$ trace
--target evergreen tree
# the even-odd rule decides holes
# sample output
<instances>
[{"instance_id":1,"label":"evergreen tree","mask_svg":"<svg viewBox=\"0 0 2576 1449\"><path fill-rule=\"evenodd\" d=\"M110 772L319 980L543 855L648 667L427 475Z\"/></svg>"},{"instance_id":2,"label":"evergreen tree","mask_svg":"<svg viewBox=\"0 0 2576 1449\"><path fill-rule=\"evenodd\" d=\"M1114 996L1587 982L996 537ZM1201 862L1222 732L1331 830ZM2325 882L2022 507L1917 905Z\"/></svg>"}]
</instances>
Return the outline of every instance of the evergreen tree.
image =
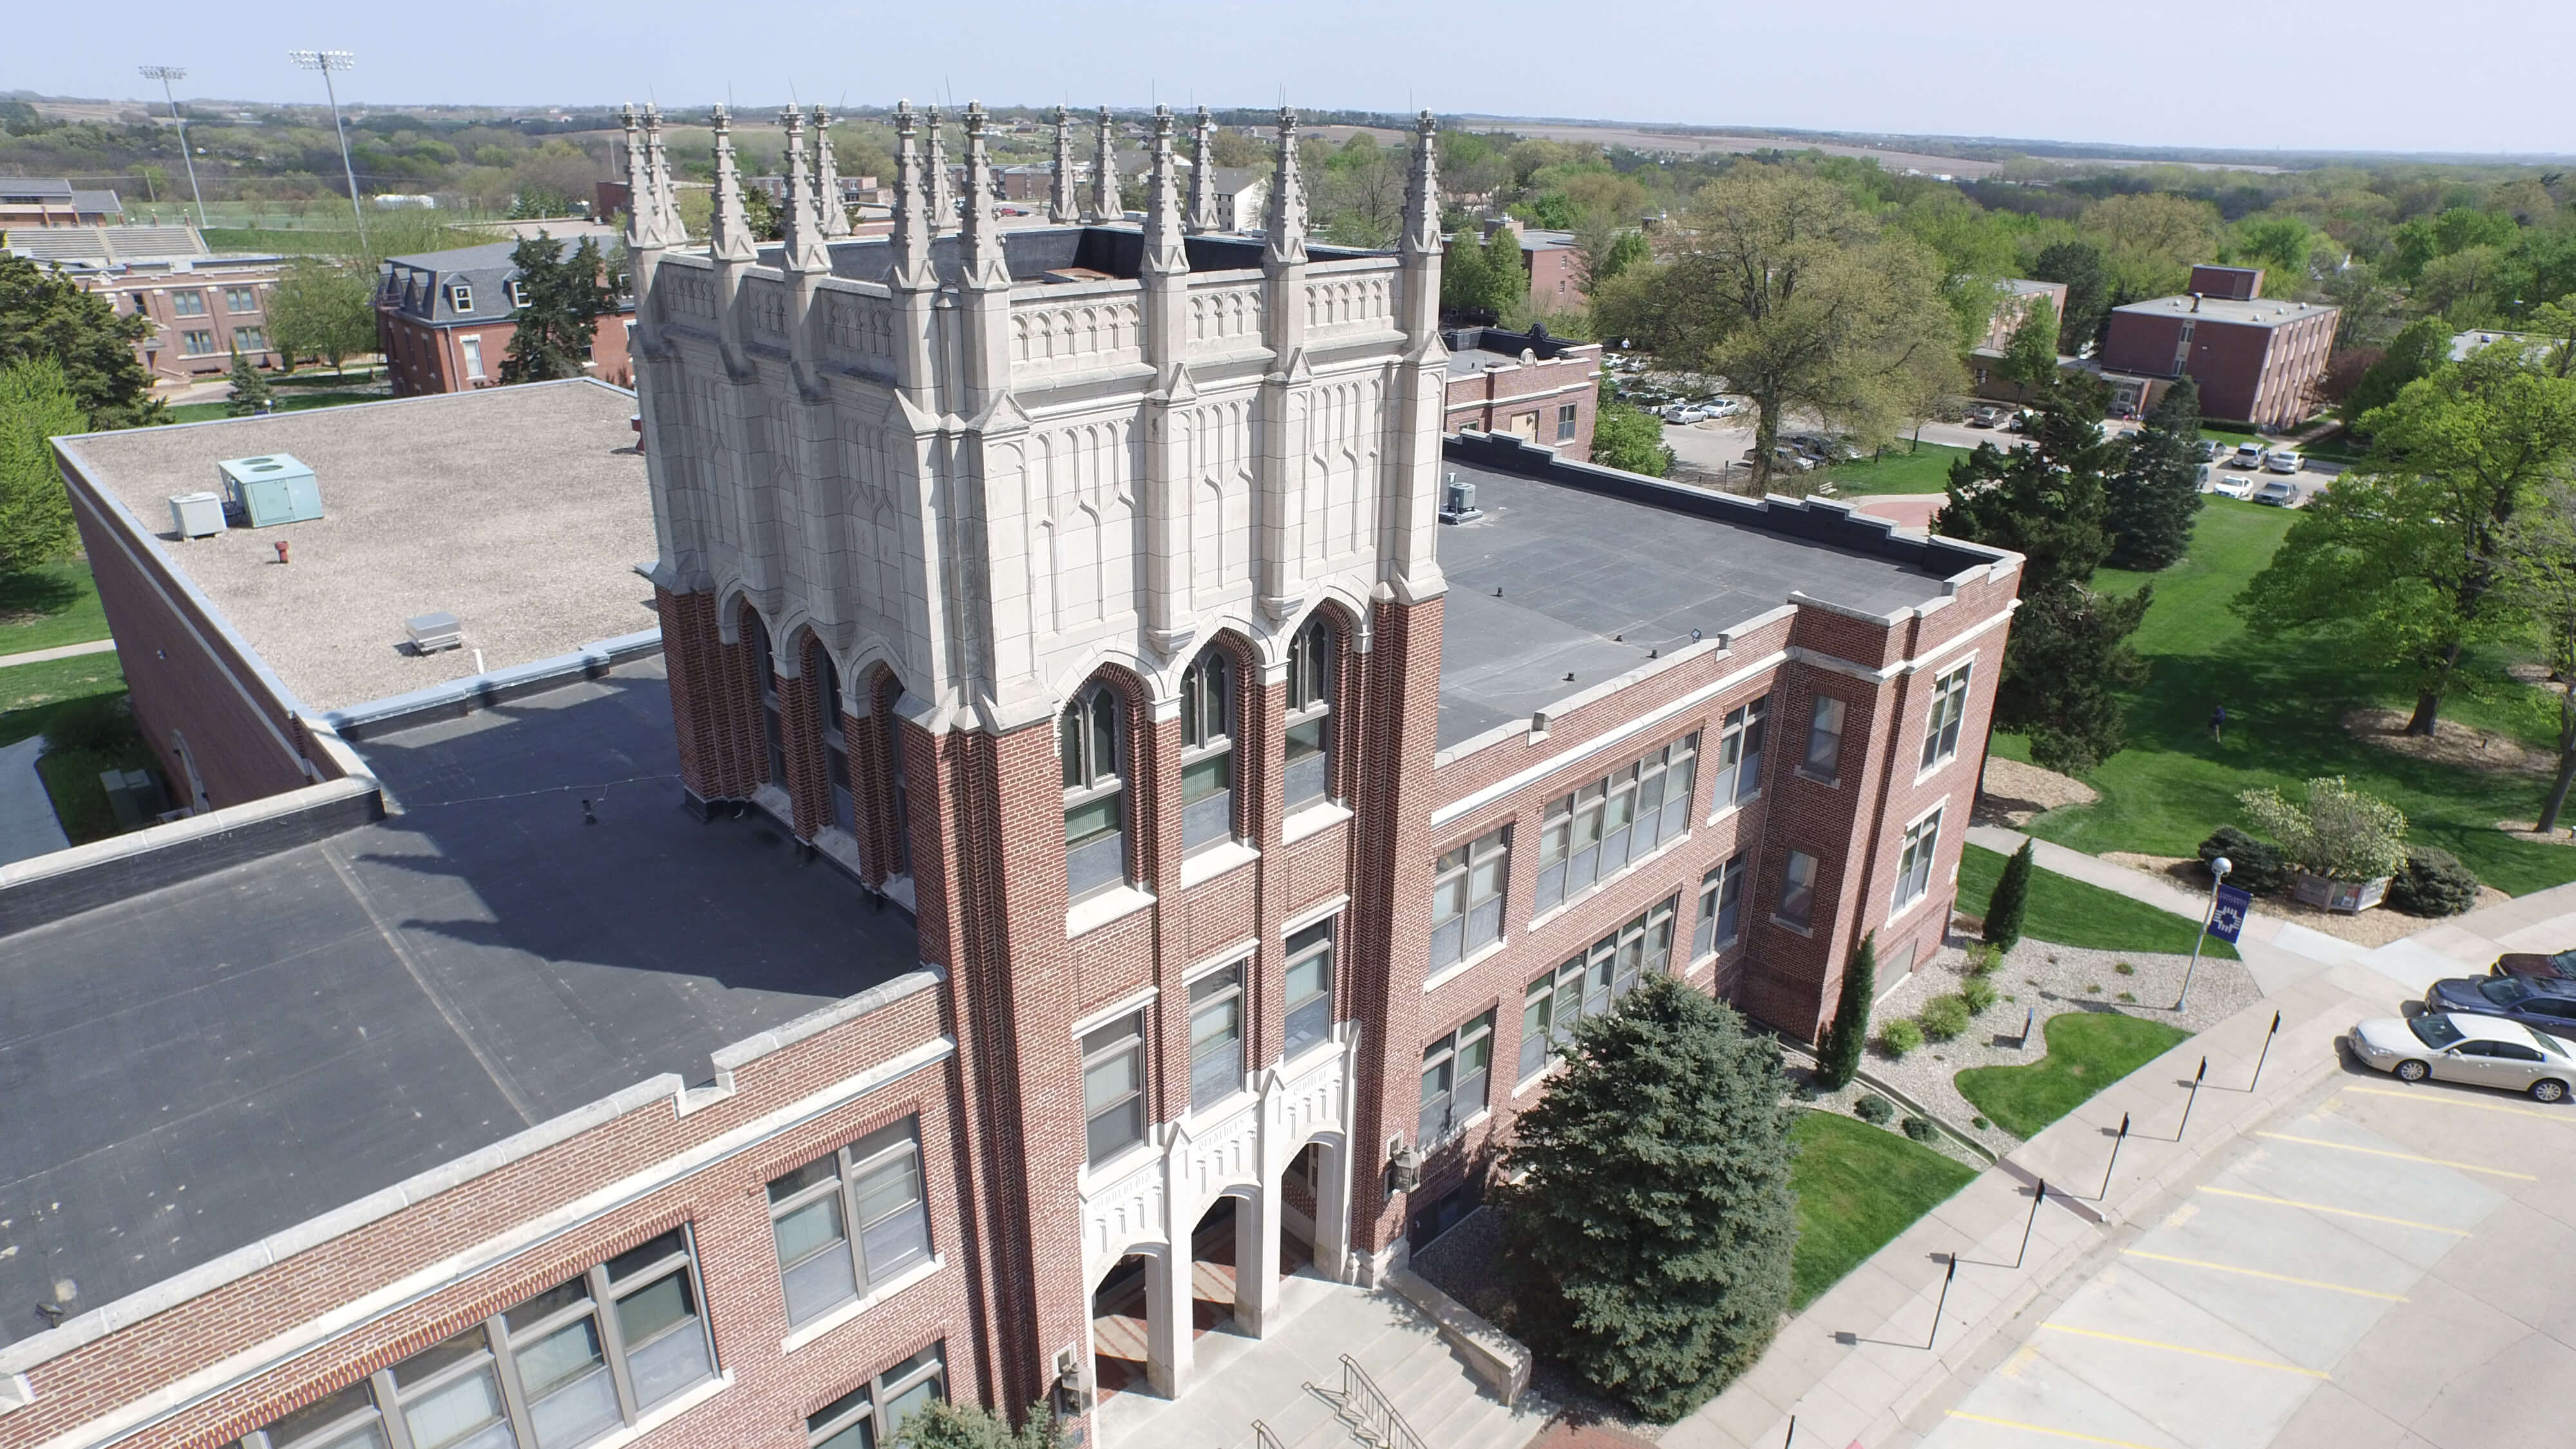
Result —
<instances>
[{"instance_id":1,"label":"evergreen tree","mask_svg":"<svg viewBox=\"0 0 2576 1449\"><path fill-rule=\"evenodd\" d=\"M1935 533L2015 550L2024 555L2020 600L1998 683L1996 727L2029 734L2034 762L2071 773L2089 769L2125 744L2124 713L2114 691L2140 682L2144 670L2127 643L2151 602L2152 587L2122 600L2092 590L2092 573L2109 555L2105 477L2123 463L2126 442L2103 438L2099 426L2108 390L2088 377L2063 377L2038 399L2027 441L2007 454L1986 443L1953 466L1947 503L1935 522Z\"/></svg>"},{"instance_id":2,"label":"evergreen tree","mask_svg":"<svg viewBox=\"0 0 2576 1449\"><path fill-rule=\"evenodd\" d=\"M0 576L33 568L61 557L70 547L76 534L68 496L49 438L85 431L89 424L59 366L49 357L39 356L0 366Z\"/></svg>"},{"instance_id":3,"label":"evergreen tree","mask_svg":"<svg viewBox=\"0 0 2576 1449\"><path fill-rule=\"evenodd\" d=\"M569 249L541 232L515 246L510 257L526 301L512 314L515 330L506 354L504 381L516 383L581 376L594 337L597 318L610 310L613 300L603 280L603 259L596 245L588 239Z\"/></svg>"},{"instance_id":4,"label":"evergreen tree","mask_svg":"<svg viewBox=\"0 0 2576 1449\"><path fill-rule=\"evenodd\" d=\"M1863 937L1843 978L1836 1013L1819 1056L1819 1082L1830 1091L1848 1085L1858 1074L1866 1042L1875 982L1875 932Z\"/></svg>"},{"instance_id":5,"label":"evergreen tree","mask_svg":"<svg viewBox=\"0 0 2576 1449\"><path fill-rule=\"evenodd\" d=\"M2194 518L2202 505L2198 482L2199 415L2196 383L2187 375L2178 379L2151 411L2131 441L2125 465L2110 479L2106 523L2110 538L2109 562L2118 568L2159 571L2180 560L2188 546Z\"/></svg>"},{"instance_id":6,"label":"evergreen tree","mask_svg":"<svg viewBox=\"0 0 2576 1449\"><path fill-rule=\"evenodd\" d=\"M2112 301L2113 283L2107 261L2100 248L2087 241L2070 240L2053 243L2038 254L2029 273L2035 279L2065 283L2069 286L2058 341L2060 353L2080 356L2085 347L2095 342L2106 324Z\"/></svg>"},{"instance_id":7,"label":"evergreen tree","mask_svg":"<svg viewBox=\"0 0 2576 1449\"><path fill-rule=\"evenodd\" d=\"M239 417L258 415L273 399L273 390L265 375L248 360L237 347L232 350L232 363L229 375L231 391L225 405L226 416Z\"/></svg>"},{"instance_id":8,"label":"evergreen tree","mask_svg":"<svg viewBox=\"0 0 2576 1449\"><path fill-rule=\"evenodd\" d=\"M147 317L119 315L104 296L84 291L59 269L21 257L0 255L0 368L36 358L49 358L87 418L88 429L107 430L166 421L165 404L151 395L151 378L133 346L154 334L154 324Z\"/></svg>"},{"instance_id":9,"label":"evergreen tree","mask_svg":"<svg viewBox=\"0 0 2576 1449\"><path fill-rule=\"evenodd\" d=\"M2027 910L2029 888L2034 867L2034 843L2026 840L2021 849L2008 859L1989 900L1984 918L1982 940L2002 951L2009 951L2021 938Z\"/></svg>"},{"instance_id":10,"label":"evergreen tree","mask_svg":"<svg viewBox=\"0 0 2576 1449\"><path fill-rule=\"evenodd\" d=\"M2011 335L1999 371L2006 378L2035 390L2047 387L2057 376L2059 323L2053 303L2045 296L2038 296Z\"/></svg>"},{"instance_id":11,"label":"evergreen tree","mask_svg":"<svg viewBox=\"0 0 2576 1449\"><path fill-rule=\"evenodd\" d=\"M1617 1010L1577 1024L1564 1071L1520 1120L1509 1164L1526 1175L1506 1192L1524 1331L1597 1388L1659 1422L1673 1422L1717 1393L1766 1349L1789 1302L1796 1230L1789 1133L1795 1110L1785 1103L1777 1049L1745 1028L1735 1009L1662 975L1633 990Z\"/></svg>"}]
</instances>

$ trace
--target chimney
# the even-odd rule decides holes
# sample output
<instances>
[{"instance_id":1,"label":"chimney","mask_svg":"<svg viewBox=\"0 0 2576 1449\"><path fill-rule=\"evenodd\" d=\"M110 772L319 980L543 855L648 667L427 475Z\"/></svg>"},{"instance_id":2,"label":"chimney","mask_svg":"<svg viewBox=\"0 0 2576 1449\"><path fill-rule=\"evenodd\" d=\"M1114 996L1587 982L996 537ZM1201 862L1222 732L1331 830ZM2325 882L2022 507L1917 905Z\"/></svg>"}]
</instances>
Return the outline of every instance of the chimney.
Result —
<instances>
[{"instance_id":1,"label":"chimney","mask_svg":"<svg viewBox=\"0 0 2576 1449\"><path fill-rule=\"evenodd\" d=\"M2200 310L2200 305L2202 298L2202 294L2194 291L2191 295L2191 312L2196 313Z\"/></svg>"}]
</instances>

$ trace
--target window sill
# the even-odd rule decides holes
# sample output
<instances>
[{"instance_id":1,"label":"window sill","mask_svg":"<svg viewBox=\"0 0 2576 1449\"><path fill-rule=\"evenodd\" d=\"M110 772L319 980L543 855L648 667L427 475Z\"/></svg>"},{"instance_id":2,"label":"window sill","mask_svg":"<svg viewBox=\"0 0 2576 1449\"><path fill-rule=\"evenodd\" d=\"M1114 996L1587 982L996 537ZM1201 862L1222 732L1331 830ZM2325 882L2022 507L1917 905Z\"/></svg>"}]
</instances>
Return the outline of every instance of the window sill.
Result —
<instances>
[{"instance_id":1,"label":"window sill","mask_svg":"<svg viewBox=\"0 0 2576 1449\"><path fill-rule=\"evenodd\" d=\"M1114 1182L1132 1172L1155 1161L1158 1149L1149 1129L1148 1137L1121 1149L1110 1158L1096 1164L1087 1164L1077 1172L1077 1197L1087 1198L1096 1186Z\"/></svg>"},{"instance_id":2,"label":"window sill","mask_svg":"<svg viewBox=\"0 0 2576 1449\"><path fill-rule=\"evenodd\" d=\"M1546 1084L1562 1069L1563 1059L1551 1053L1548 1064L1539 1071L1515 1087L1512 1096L1516 1102Z\"/></svg>"},{"instance_id":3,"label":"window sill","mask_svg":"<svg viewBox=\"0 0 2576 1449\"><path fill-rule=\"evenodd\" d=\"M1531 918L1527 929L1536 931L1605 890L1635 874L1688 842L1692 832L1685 830L1660 843L1646 855L1633 857L1614 874L1600 878L1577 894L1549 907L1543 912Z\"/></svg>"},{"instance_id":4,"label":"window sill","mask_svg":"<svg viewBox=\"0 0 2576 1449\"><path fill-rule=\"evenodd\" d=\"M1736 943L1729 941L1720 945L1709 953L1690 962L1685 966L1683 974L1687 976L1696 976L1713 967L1727 949Z\"/></svg>"},{"instance_id":5,"label":"window sill","mask_svg":"<svg viewBox=\"0 0 2576 1449\"><path fill-rule=\"evenodd\" d=\"M1801 924L1774 914L1769 918L1772 925L1791 932L1802 937L1813 938L1813 927L1809 924Z\"/></svg>"},{"instance_id":6,"label":"window sill","mask_svg":"<svg viewBox=\"0 0 2576 1449\"><path fill-rule=\"evenodd\" d=\"M1888 926L1892 926L1903 919L1931 897L1928 889L1894 908L1882 923L1882 929Z\"/></svg>"},{"instance_id":7,"label":"window sill","mask_svg":"<svg viewBox=\"0 0 2576 1449\"><path fill-rule=\"evenodd\" d=\"M1508 944L1509 937L1497 940L1425 977L1421 989L1426 993L1434 991L1502 952Z\"/></svg>"},{"instance_id":8,"label":"window sill","mask_svg":"<svg viewBox=\"0 0 2576 1449\"><path fill-rule=\"evenodd\" d=\"M940 1272L945 1266L944 1255L935 1255L867 1293L793 1330L780 1341L780 1353L790 1355Z\"/></svg>"},{"instance_id":9,"label":"window sill","mask_svg":"<svg viewBox=\"0 0 2576 1449\"><path fill-rule=\"evenodd\" d=\"M1919 785L1928 781L1955 762L1960 757L1956 751L1949 755L1920 770L1915 778L1915 783Z\"/></svg>"},{"instance_id":10,"label":"window sill","mask_svg":"<svg viewBox=\"0 0 2576 1449\"><path fill-rule=\"evenodd\" d=\"M1293 1055L1284 1055L1278 1064L1278 1070L1284 1075L1294 1077L1311 1065L1318 1064L1341 1051L1344 1041L1341 1032L1344 1024L1336 1022L1335 1033Z\"/></svg>"},{"instance_id":11,"label":"window sill","mask_svg":"<svg viewBox=\"0 0 2576 1449\"><path fill-rule=\"evenodd\" d=\"M1801 779L1827 789L1839 789L1839 776L1817 774L1801 766L1794 773Z\"/></svg>"},{"instance_id":12,"label":"window sill","mask_svg":"<svg viewBox=\"0 0 2576 1449\"><path fill-rule=\"evenodd\" d=\"M639 1441L733 1387L736 1378L728 1373L710 1378L643 1413L634 1423L587 1443L583 1449L615 1449Z\"/></svg>"},{"instance_id":13,"label":"window sill","mask_svg":"<svg viewBox=\"0 0 2576 1449\"><path fill-rule=\"evenodd\" d=\"M1153 892L1131 885L1124 885L1086 898L1071 905L1065 917L1068 940L1153 905L1156 899Z\"/></svg>"},{"instance_id":14,"label":"window sill","mask_svg":"<svg viewBox=\"0 0 2576 1449\"><path fill-rule=\"evenodd\" d=\"M1481 1109L1459 1123L1451 1132L1434 1143L1416 1144L1418 1151L1425 1156L1457 1146L1478 1128L1489 1122L1492 1116L1491 1109Z\"/></svg>"},{"instance_id":15,"label":"window sill","mask_svg":"<svg viewBox=\"0 0 2576 1449\"><path fill-rule=\"evenodd\" d=\"M1732 814L1737 814L1751 804L1757 802L1762 798L1759 791L1751 795L1743 796L1713 811L1707 818L1707 823L1714 824Z\"/></svg>"},{"instance_id":16,"label":"window sill","mask_svg":"<svg viewBox=\"0 0 2576 1449\"><path fill-rule=\"evenodd\" d=\"M1261 852L1237 839L1208 847L1184 859L1179 880L1184 889L1216 878L1259 858Z\"/></svg>"},{"instance_id":17,"label":"window sill","mask_svg":"<svg viewBox=\"0 0 2576 1449\"><path fill-rule=\"evenodd\" d=\"M1322 831L1352 818L1352 811L1344 805L1328 801L1305 807L1286 816L1282 823L1282 845L1292 843Z\"/></svg>"}]
</instances>

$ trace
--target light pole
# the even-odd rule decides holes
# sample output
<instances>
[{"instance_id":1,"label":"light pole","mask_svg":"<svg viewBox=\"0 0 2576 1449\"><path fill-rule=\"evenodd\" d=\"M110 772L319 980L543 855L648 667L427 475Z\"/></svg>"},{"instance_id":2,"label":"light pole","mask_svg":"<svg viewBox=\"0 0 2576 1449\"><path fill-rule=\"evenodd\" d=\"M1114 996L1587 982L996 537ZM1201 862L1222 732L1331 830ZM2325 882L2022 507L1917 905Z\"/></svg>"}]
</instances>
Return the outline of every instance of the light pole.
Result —
<instances>
[{"instance_id":1,"label":"light pole","mask_svg":"<svg viewBox=\"0 0 2576 1449\"><path fill-rule=\"evenodd\" d=\"M2210 865L2213 876L2213 885L2209 908L2205 914L2202 932L2196 936L2193 950L2175 1010L2178 1014L2186 1008L2189 987L2218 906L2218 892L2226 876L2232 869L2232 862L2223 855L2211 860Z\"/></svg>"},{"instance_id":2,"label":"light pole","mask_svg":"<svg viewBox=\"0 0 2576 1449\"><path fill-rule=\"evenodd\" d=\"M188 74L184 67L161 65L144 65L137 68L144 78L160 80L164 85L170 111L177 128L181 148L201 229L208 225L193 166L193 155L187 141L184 118L176 103L172 83Z\"/></svg>"},{"instance_id":3,"label":"light pole","mask_svg":"<svg viewBox=\"0 0 2576 1449\"><path fill-rule=\"evenodd\" d=\"M353 69L355 56L347 50L294 50L289 52L290 59L302 68L320 71L324 76L336 133L343 156L344 168L362 253L366 247L364 218L345 131L336 102L336 88L332 80L332 72Z\"/></svg>"}]
</instances>

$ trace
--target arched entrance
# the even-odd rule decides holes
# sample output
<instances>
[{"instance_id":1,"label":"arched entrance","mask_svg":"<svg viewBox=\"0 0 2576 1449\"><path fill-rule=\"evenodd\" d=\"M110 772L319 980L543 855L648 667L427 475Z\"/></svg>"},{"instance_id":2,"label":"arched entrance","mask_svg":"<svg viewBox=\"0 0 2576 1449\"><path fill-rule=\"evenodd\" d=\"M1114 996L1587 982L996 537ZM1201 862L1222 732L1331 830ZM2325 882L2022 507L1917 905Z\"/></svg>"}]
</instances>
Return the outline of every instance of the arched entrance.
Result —
<instances>
[{"instance_id":1,"label":"arched entrance","mask_svg":"<svg viewBox=\"0 0 2576 1449\"><path fill-rule=\"evenodd\" d=\"M1159 1250L1145 1250L1123 1255L1103 1276L1092 1292L1093 1383L1100 1401L1127 1392L1154 1392L1169 1396L1175 1391L1170 1372L1169 1330L1158 1304L1163 1297L1164 1259Z\"/></svg>"},{"instance_id":2,"label":"arched entrance","mask_svg":"<svg viewBox=\"0 0 2576 1449\"><path fill-rule=\"evenodd\" d=\"M1246 1301L1248 1289L1258 1295L1259 1254L1245 1251L1247 1235L1259 1218L1257 1207L1246 1198L1230 1192L1219 1197L1200 1218L1190 1237L1190 1266L1192 1337L1214 1332L1258 1333L1257 1306Z\"/></svg>"}]
</instances>

